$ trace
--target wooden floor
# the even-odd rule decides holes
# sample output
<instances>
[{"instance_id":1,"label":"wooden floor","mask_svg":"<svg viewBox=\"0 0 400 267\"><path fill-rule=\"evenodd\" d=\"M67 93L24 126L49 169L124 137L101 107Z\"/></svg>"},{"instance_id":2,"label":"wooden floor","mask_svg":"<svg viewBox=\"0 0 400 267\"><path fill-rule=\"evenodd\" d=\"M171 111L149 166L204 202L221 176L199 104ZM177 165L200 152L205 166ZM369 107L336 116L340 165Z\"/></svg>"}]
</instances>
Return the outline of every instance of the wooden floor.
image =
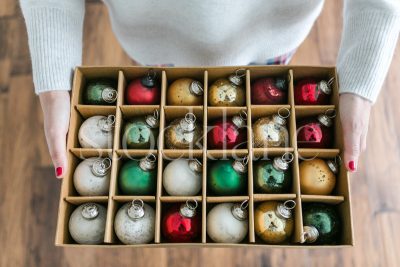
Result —
<instances>
[{"instance_id":1,"label":"wooden floor","mask_svg":"<svg viewBox=\"0 0 400 267\"><path fill-rule=\"evenodd\" d=\"M2 150L0 161L0 267L19 266L145 266L275 266L400 266L400 125L400 75L400 46L399 44L382 93L373 110L368 141L368 148L362 159L358 173L352 176L351 184L356 247L349 249L312 250L280 249L151 249L69 249L57 248L53 245L54 240L60 183L54 177L42 130L43 122L39 103L33 92L31 69L24 23L16 0L0 0L0 146ZM308 38L298 50L292 63L299 64L335 64L342 26L340 1L326 1L324 10ZM106 64L133 64L121 49L112 33L105 7L97 1L88 1L85 28L84 63L93 65Z\"/></svg>"}]
</instances>

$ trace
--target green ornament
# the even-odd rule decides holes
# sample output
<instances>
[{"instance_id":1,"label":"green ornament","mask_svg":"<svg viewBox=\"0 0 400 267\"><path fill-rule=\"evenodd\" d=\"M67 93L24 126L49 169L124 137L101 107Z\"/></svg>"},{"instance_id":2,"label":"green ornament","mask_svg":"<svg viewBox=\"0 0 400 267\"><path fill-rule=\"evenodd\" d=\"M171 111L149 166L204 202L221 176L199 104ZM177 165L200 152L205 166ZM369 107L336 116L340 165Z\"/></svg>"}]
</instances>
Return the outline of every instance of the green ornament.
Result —
<instances>
[{"instance_id":1,"label":"green ornament","mask_svg":"<svg viewBox=\"0 0 400 267\"><path fill-rule=\"evenodd\" d=\"M157 144L158 130L159 125L158 116L158 110L156 110L153 115L148 115L144 117L137 117L130 120L125 124L124 131L124 135L122 141L123 147L126 143L126 147L130 149L151 149L155 148Z\"/></svg>"},{"instance_id":2,"label":"green ornament","mask_svg":"<svg viewBox=\"0 0 400 267\"><path fill-rule=\"evenodd\" d=\"M212 163L210 167L209 174L209 181L208 179L209 189L216 195L237 195L244 194L247 184L247 171L246 160L242 161L232 160L218 160Z\"/></svg>"},{"instance_id":3,"label":"green ornament","mask_svg":"<svg viewBox=\"0 0 400 267\"><path fill-rule=\"evenodd\" d=\"M254 181L255 187L258 192L271 194L282 193L287 193L290 189L292 182L291 172L288 170L290 161L286 161L284 157L277 157L272 160L264 161L259 161L254 164Z\"/></svg>"},{"instance_id":4,"label":"green ornament","mask_svg":"<svg viewBox=\"0 0 400 267\"><path fill-rule=\"evenodd\" d=\"M117 85L115 81L110 79L100 79L98 80L89 81L82 95L84 104L97 105L112 105L116 103L117 97L117 91L116 89Z\"/></svg>"},{"instance_id":5,"label":"green ornament","mask_svg":"<svg viewBox=\"0 0 400 267\"><path fill-rule=\"evenodd\" d=\"M321 203L313 203L311 204L305 204L303 208L303 218L304 232L305 242L309 243L318 244L336 244L340 241L341 227L341 222L340 217L336 209L330 205L325 204Z\"/></svg>"},{"instance_id":6,"label":"green ornament","mask_svg":"<svg viewBox=\"0 0 400 267\"><path fill-rule=\"evenodd\" d=\"M118 179L119 187L123 195L154 195L156 190L156 181L157 171L155 168L156 157L151 154L140 160L135 160L127 161L122 167L120 171Z\"/></svg>"}]
</instances>

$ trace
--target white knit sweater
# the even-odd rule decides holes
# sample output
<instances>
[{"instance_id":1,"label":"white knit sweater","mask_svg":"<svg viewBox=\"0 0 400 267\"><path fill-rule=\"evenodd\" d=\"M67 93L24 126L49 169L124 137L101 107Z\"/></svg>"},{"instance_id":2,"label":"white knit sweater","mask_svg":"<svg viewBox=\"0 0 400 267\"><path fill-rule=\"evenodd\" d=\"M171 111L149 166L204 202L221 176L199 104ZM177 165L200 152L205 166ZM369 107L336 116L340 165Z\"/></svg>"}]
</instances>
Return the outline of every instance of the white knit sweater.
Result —
<instances>
[{"instance_id":1,"label":"white knit sweater","mask_svg":"<svg viewBox=\"0 0 400 267\"><path fill-rule=\"evenodd\" d=\"M168 0L157 1L153 0L140 1L128 0L104 0L109 10L113 30L122 46L131 57L143 64L159 64L172 63L177 66L200 65L245 65L251 62L261 62L294 50L307 36L322 8L324 0L246 0L204 0L200 1ZM400 29L400 0L345 0L344 15L344 26L337 64L341 91L355 93L375 102L389 67ZM71 74L74 67L81 64L83 23L85 10L84 0L20 0L27 27L33 67L33 75L36 93L53 90L68 90L71 86Z\"/></svg>"}]
</instances>

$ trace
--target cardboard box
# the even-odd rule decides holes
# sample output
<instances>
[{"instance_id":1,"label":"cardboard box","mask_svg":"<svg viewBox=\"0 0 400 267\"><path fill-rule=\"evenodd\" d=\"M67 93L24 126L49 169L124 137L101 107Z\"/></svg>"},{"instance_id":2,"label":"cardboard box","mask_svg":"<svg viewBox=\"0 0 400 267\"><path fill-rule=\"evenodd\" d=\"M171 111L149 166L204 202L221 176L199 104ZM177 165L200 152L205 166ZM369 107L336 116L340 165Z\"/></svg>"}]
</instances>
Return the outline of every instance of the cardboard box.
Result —
<instances>
[{"instance_id":1,"label":"cardboard box","mask_svg":"<svg viewBox=\"0 0 400 267\"><path fill-rule=\"evenodd\" d=\"M251 246L270 247L300 247L304 248L321 247L344 247L353 245L353 236L349 181L348 174L343 166L340 167L336 187L332 195L327 196L307 195L302 194L299 185L299 162L302 157L311 157L332 158L343 153L343 139L338 111L334 121L335 140L333 149L298 149L296 139L296 119L308 116L320 114L330 109L338 110L338 81L335 67L303 66L240 66L218 67L151 67L134 66L130 67L78 67L75 72L71 101L71 118L67 143L69 164L68 171L62 183L55 244L59 246L88 247L74 242L68 231L69 216L77 205L88 202L100 203L107 207L107 218L104 244L89 246L102 247L167 247L190 246L213 247L247 247ZM251 141L246 148L238 150L207 150L207 135L205 133L203 141L203 148L192 150L174 150L164 148L164 134L159 135L159 144L157 150L122 150L120 139L124 120L130 117L152 113L157 108L160 112L160 133L174 117L183 117L188 111L193 112L202 123L206 133L207 122L224 114L233 115L242 110L248 111L247 137L252 137L251 128L253 122L259 117L275 113L282 107L288 108L291 114L287 121L290 134L290 147L280 148L253 148ZM272 245L266 244L256 237L254 229L254 209L260 202L268 200L287 200L292 198L297 204L294 211L295 227L291 242L280 245ZM138 197L156 209L155 238L152 243L136 245L123 245L114 234L113 224L115 213L121 205ZM244 242L237 244L227 244L215 243L206 235L206 214L216 203L229 202L240 202L244 200L249 200L249 232ZM337 206L341 216L343 228L340 244L326 246L306 245L299 243L302 233L302 205L306 202L322 202ZM232 154L248 156L248 194L241 196L220 197L209 195L207 191L207 162L214 158ZM166 206L172 202L184 202L188 199L194 199L198 201L202 218L202 236L194 243L165 243L161 235L160 222ZM121 162L127 155L137 157L144 156L150 152L158 158L157 193L153 196L125 196L120 194L117 185L117 177ZM286 152L293 152L294 160L291 164L293 179L291 192L287 194L260 194L254 192L253 179L253 158L266 154L270 158L277 155L282 155ZM190 197L167 196L162 186L162 172L169 158L176 158L182 155L196 157L203 163L203 184L201 195ZM89 197L79 196L73 186L73 175L76 165L83 159L90 156L111 157L112 163L109 196ZM208 87L217 79L234 73L238 69L246 69L246 107L208 107L207 98ZM95 115L108 115L113 113L116 117L113 149L90 149L80 148L77 137L79 128L85 118ZM161 79L161 105L139 106L127 105L124 100L124 91L128 82L133 79L145 75L150 69L155 70ZM333 92L330 105L318 106L294 106L294 81L304 77L313 77L328 80L334 77ZM257 77L286 76L289 82L288 102L283 105L251 105L250 84ZM173 80L185 77L192 77L204 83L204 102L202 106L186 107L166 106L166 90ZM118 80L118 98L115 106L106 106L84 105L82 101L82 92L88 79L106 77Z\"/></svg>"}]
</instances>

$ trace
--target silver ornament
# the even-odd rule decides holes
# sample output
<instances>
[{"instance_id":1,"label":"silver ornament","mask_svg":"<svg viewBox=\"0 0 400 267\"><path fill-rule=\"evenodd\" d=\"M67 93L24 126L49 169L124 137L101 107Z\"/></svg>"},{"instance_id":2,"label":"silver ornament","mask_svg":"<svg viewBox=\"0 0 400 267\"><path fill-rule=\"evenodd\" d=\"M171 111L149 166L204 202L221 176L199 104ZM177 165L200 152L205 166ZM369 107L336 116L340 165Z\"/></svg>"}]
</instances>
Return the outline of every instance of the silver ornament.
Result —
<instances>
[{"instance_id":1,"label":"silver ornament","mask_svg":"<svg viewBox=\"0 0 400 267\"><path fill-rule=\"evenodd\" d=\"M69 222L69 231L72 237L77 243L82 244L99 244L103 243L105 230L106 218L107 213L106 208L101 205L94 203L86 203L77 207L73 212L70 217Z\"/></svg>"}]
</instances>

